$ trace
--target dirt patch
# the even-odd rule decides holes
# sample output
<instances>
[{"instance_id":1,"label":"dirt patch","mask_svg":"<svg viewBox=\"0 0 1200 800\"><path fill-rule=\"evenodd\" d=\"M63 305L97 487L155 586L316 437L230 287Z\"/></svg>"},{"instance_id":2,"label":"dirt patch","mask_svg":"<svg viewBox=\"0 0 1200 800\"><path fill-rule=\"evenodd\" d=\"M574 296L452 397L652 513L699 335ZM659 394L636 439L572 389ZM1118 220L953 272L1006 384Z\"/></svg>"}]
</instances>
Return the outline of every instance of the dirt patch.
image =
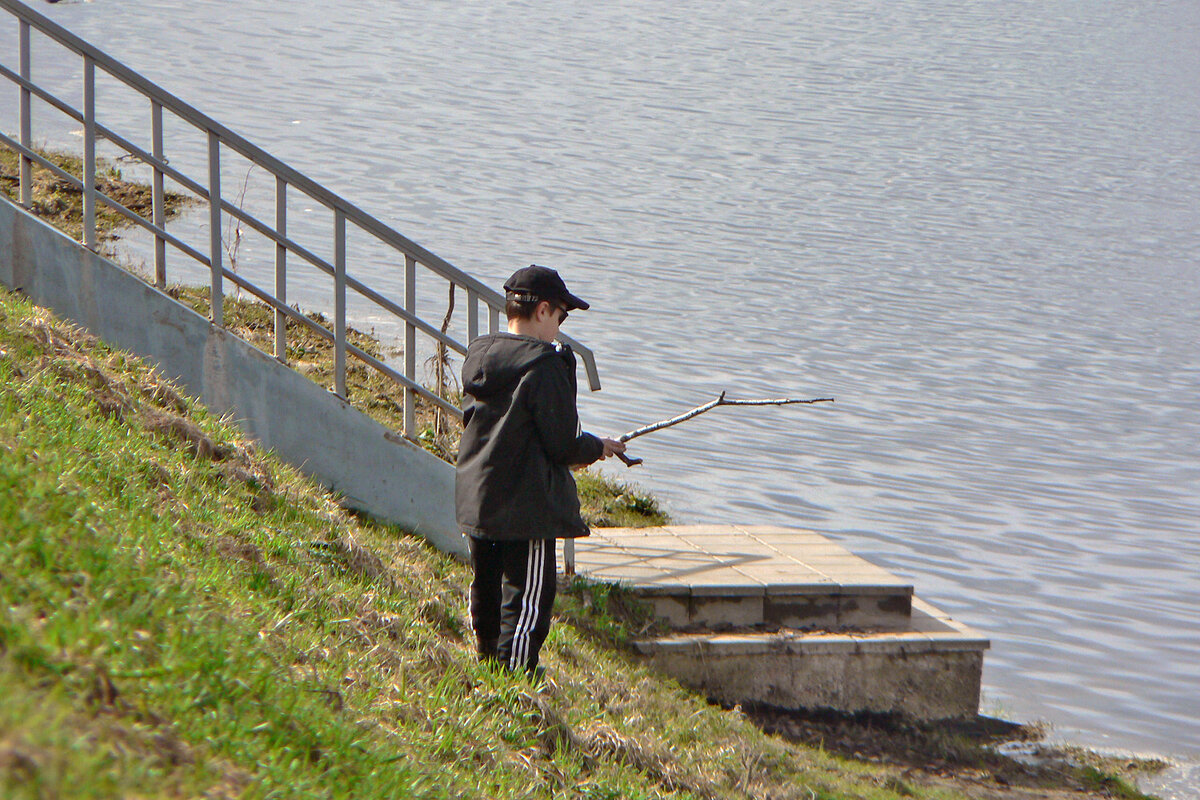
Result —
<instances>
[{"instance_id":1,"label":"dirt patch","mask_svg":"<svg viewBox=\"0 0 1200 800\"><path fill-rule=\"evenodd\" d=\"M1153 764L1120 759L1100 759L1092 753L1087 760L1067 751L1043 747L1041 759L1017 760L997 749L1011 743L1037 743L1045 734L1039 726L1023 725L983 716L965 720L918 722L891 715L793 711L764 706L742 707L748 717L767 732L847 758L902 768L893 791L906 795L902 784L953 788L975 799L1014 800L1018 798L1141 797L1128 778L1136 771L1155 768Z\"/></svg>"},{"instance_id":2,"label":"dirt patch","mask_svg":"<svg viewBox=\"0 0 1200 800\"><path fill-rule=\"evenodd\" d=\"M229 535L221 535L216 542L216 549L219 554L228 559L234 559L244 561L260 569L266 569L267 565L261 549L249 542Z\"/></svg>"},{"instance_id":3,"label":"dirt patch","mask_svg":"<svg viewBox=\"0 0 1200 800\"><path fill-rule=\"evenodd\" d=\"M155 410L147 409L144 415L144 425L146 429L174 443L181 445L193 455L206 460L224 460L230 456L231 450L227 447L215 442L197 425L184 417Z\"/></svg>"},{"instance_id":4,"label":"dirt patch","mask_svg":"<svg viewBox=\"0 0 1200 800\"><path fill-rule=\"evenodd\" d=\"M0 747L0 771L7 772L15 778L25 781L32 781L36 779L40 770L39 763L35 753L24 747Z\"/></svg>"}]
</instances>

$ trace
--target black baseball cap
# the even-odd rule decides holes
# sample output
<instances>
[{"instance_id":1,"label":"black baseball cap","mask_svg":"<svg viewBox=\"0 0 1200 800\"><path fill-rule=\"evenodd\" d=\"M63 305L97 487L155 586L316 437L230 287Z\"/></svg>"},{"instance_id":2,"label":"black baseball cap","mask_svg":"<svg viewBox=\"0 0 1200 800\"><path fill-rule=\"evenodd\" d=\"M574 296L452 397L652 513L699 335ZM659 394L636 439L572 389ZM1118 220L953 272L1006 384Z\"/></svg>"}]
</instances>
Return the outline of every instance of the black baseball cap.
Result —
<instances>
[{"instance_id":1,"label":"black baseball cap","mask_svg":"<svg viewBox=\"0 0 1200 800\"><path fill-rule=\"evenodd\" d=\"M590 305L568 291L564 281L554 269L537 265L530 265L515 272L504 285L505 291L518 295L518 299L525 301L562 301L567 311L576 309L587 310Z\"/></svg>"}]
</instances>

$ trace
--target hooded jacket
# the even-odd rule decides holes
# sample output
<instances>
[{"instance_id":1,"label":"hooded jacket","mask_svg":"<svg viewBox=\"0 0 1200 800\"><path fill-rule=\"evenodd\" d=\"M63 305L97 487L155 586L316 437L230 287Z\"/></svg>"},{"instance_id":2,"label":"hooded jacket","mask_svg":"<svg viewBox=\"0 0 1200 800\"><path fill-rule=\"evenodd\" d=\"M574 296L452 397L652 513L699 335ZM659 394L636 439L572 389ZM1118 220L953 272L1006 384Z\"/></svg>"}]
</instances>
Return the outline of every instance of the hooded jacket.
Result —
<instances>
[{"instance_id":1,"label":"hooded jacket","mask_svg":"<svg viewBox=\"0 0 1200 800\"><path fill-rule=\"evenodd\" d=\"M576 405L576 362L570 349L530 337L506 333L480 336L470 344L463 367L464 425L456 471L456 517L461 530L472 537L502 541L582 537L590 532L581 517L577 491L569 466L596 462L604 452L600 438L580 431Z\"/></svg>"}]
</instances>

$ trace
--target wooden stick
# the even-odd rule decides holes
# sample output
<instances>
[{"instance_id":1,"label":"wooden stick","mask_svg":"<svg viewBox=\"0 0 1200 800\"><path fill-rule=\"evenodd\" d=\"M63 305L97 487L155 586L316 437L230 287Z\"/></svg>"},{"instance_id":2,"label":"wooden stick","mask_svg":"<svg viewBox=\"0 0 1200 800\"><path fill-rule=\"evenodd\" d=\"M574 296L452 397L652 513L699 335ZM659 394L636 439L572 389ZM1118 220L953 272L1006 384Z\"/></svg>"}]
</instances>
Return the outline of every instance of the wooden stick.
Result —
<instances>
[{"instance_id":1,"label":"wooden stick","mask_svg":"<svg viewBox=\"0 0 1200 800\"><path fill-rule=\"evenodd\" d=\"M759 406L774 405L811 404L823 402L834 402L834 398L796 399L790 398L745 400L727 400L724 390L716 399L675 417L659 421L627 432L618 437L618 441L626 442L634 438L679 424L720 406ZM635 466L642 463L642 459L629 457L623 454L617 456L628 466Z\"/></svg>"}]
</instances>

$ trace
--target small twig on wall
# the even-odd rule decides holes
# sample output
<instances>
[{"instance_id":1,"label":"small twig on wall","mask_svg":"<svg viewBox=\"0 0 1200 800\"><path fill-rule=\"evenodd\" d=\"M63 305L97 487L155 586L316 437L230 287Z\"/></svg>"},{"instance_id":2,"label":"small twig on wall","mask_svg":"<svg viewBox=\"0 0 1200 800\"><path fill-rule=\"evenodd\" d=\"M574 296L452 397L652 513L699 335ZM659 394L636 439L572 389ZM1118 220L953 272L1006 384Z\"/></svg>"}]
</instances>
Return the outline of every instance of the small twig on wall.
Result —
<instances>
[{"instance_id":1,"label":"small twig on wall","mask_svg":"<svg viewBox=\"0 0 1200 800\"><path fill-rule=\"evenodd\" d=\"M834 402L834 398L797 399L791 398L745 400L727 400L724 390L716 399L692 409L680 415L643 426L625 433L618 437L619 441L623 442L679 424L721 406L777 406L797 404L811 404L825 402ZM630 457L620 454L621 460L629 467L642 463L643 459Z\"/></svg>"},{"instance_id":2,"label":"small twig on wall","mask_svg":"<svg viewBox=\"0 0 1200 800\"><path fill-rule=\"evenodd\" d=\"M450 369L449 351L445 343L438 339L434 355L426 361L426 368L432 367L435 393L444 399L451 400L457 384ZM455 430L454 424L440 407L435 407L434 414L433 434L438 445L448 453L454 449L452 440ZM455 308L456 284L450 283L446 311L441 327L441 333L447 333Z\"/></svg>"},{"instance_id":3,"label":"small twig on wall","mask_svg":"<svg viewBox=\"0 0 1200 800\"><path fill-rule=\"evenodd\" d=\"M223 240L228 258L231 272L237 273L239 253L243 238L242 223L241 219L231 214L226 227L226 234ZM241 210L244 202L250 176L257 165L251 164L245 176L235 205ZM240 299L241 295L241 285L235 284L235 298Z\"/></svg>"}]
</instances>

